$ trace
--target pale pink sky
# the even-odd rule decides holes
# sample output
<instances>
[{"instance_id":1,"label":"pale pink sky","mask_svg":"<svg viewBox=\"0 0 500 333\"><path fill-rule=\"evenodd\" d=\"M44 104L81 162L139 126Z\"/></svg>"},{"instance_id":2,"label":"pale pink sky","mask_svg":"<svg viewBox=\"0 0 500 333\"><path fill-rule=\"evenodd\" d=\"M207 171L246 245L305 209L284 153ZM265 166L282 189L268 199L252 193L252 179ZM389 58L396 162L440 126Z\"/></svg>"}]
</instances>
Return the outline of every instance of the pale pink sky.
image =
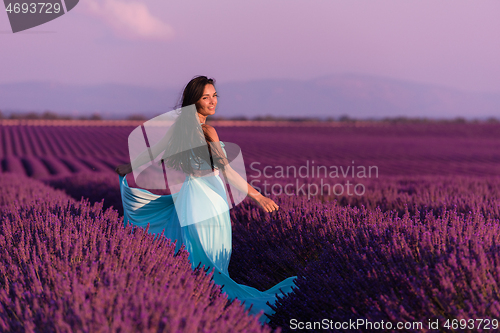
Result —
<instances>
[{"instance_id":1,"label":"pale pink sky","mask_svg":"<svg viewBox=\"0 0 500 333\"><path fill-rule=\"evenodd\" d=\"M330 74L347 72L367 74L441 85L472 91L500 91L500 1L496 0L365 0L218 0L208 1L188 0L176 1L82 0L72 11L53 21L21 33L11 34L6 11L0 11L0 83L28 81L53 81L79 84L122 83L156 87L180 87L195 75L208 75L216 78L218 82L243 81L265 78L309 79Z\"/></svg>"}]
</instances>

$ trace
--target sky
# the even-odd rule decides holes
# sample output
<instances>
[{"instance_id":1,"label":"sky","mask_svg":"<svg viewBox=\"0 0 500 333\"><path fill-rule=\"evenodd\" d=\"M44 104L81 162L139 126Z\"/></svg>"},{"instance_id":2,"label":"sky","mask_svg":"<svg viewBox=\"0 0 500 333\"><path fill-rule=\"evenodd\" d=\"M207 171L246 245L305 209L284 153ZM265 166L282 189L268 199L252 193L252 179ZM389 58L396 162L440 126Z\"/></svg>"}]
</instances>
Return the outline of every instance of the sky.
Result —
<instances>
[{"instance_id":1,"label":"sky","mask_svg":"<svg viewBox=\"0 0 500 333\"><path fill-rule=\"evenodd\" d=\"M73 10L54 20L26 31L13 34L5 10L0 11L0 83L35 81L48 81L69 84L121 83L160 88L167 87L182 87L195 75L214 77L218 83L261 79L284 78L306 80L337 73L358 73L450 87L466 91L487 92L500 92L500 18L500 0L465 1L461 0L383 0L371 1L349 0L216 0L212 1L184 0L180 1L82 0Z\"/></svg>"}]
</instances>

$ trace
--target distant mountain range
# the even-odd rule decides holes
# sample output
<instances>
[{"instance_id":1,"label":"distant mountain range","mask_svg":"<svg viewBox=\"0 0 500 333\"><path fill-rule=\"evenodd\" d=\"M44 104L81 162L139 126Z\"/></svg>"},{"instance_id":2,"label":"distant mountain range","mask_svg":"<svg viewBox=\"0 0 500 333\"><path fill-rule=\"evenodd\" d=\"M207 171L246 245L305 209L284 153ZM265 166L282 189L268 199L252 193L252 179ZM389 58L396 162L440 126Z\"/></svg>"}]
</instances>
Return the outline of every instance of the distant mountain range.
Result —
<instances>
[{"instance_id":1,"label":"distant mountain range","mask_svg":"<svg viewBox=\"0 0 500 333\"><path fill-rule=\"evenodd\" d=\"M259 80L218 84L216 89L220 95L216 115L223 117L242 117L271 116L300 118L304 117L337 118L343 115L359 119L407 116L405 117L449 118L462 117L466 119L496 117L500 117L500 93L487 93L465 92L450 88L372 76L352 74L336 74L305 81L282 79ZM141 114L150 117L172 110L180 97L182 85L174 89L158 89L128 85L113 84L91 85L69 85L46 82L25 82L19 83L0 84L0 109L4 113L37 111L42 112L48 110L63 115L79 116L99 113L103 118L114 119L124 118L134 114Z\"/></svg>"}]
</instances>

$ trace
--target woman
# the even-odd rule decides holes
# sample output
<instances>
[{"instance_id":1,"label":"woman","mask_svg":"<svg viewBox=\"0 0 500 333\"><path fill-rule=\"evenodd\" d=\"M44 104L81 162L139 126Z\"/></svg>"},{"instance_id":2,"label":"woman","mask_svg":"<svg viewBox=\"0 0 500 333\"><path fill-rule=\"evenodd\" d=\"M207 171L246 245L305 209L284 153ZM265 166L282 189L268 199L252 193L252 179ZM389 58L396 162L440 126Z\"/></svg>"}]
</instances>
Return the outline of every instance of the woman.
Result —
<instances>
[{"instance_id":1,"label":"woman","mask_svg":"<svg viewBox=\"0 0 500 333\"><path fill-rule=\"evenodd\" d=\"M234 168L235 162L230 160L225 149L225 143L221 142L214 128L205 123L207 116L214 115L217 102L217 93L214 86L214 80L200 75L192 79L185 87L182 98L182 108L179 114L175 114L175 122L157 143L135 157L131 163L118 166L115 170L120 176L120 186L124 209L124 224L128 222L145 228L149 223L149 233L162 234L173 241L177 239L176 252L184 243L194 270L200 264L214 269L214 282L223 286L222 291L227 293L230 299L236 298L245 303L247 308L251 307L250 313L257 314L262 310L269 315L274 312L266 303L275 304L277 294L282 296L280 290L285 293L291 292L295 277L288 278L267 291L262 292L254 288L237 283L229 277L228 267L232 248L231 242L232 238L229 210L231 199L220 176L219 171L223 173L224 178L232 185L231 192L235 189L248 196L266 212L273 212L279 209L278 205L272 200L262 195L246 182ZM160 163L165 173L169 185L173 182L175 171L181 172L185 178L179 191L168 195L155 195L147 190L128 187L125 175L134 171L145 163L157 158L161 155ZM263 322L270 320L264 315L259 318Z\"/></svg>"}]
</instances>

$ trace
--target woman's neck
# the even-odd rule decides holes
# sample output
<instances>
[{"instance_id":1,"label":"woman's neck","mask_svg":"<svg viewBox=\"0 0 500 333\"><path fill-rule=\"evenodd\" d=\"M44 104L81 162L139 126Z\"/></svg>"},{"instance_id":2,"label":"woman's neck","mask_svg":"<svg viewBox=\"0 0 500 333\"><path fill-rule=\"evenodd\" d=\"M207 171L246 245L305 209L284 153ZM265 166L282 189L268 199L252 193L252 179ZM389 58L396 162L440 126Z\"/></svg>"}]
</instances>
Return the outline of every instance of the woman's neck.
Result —
<instances>
[{"instance_id":1,"label":"woman's neck","mask_svg":"<svg viewBox=\"0 0 500 333\"><path fill-rule=\"evenodd\" d=\"M207 116L202 115L199 113L198 112L198 116L201 124L204 124L206 122L206 118Z\"/></svg>"}]
</instances>

